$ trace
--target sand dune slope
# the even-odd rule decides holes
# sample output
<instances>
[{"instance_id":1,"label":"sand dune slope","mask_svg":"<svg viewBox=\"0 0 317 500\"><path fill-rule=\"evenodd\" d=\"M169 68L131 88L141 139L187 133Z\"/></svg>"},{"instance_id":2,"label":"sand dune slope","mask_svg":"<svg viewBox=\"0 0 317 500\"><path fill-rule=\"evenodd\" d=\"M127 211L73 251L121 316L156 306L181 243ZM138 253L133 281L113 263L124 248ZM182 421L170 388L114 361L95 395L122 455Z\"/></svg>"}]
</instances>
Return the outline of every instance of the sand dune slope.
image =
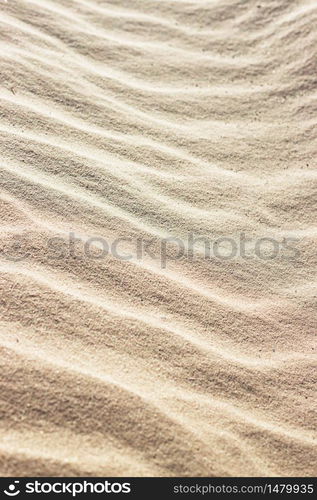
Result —
<instances>
[{"instance_id":1,"label":"sand dune slope","mask_svg":"<svg viewBox=\"0 0 317 500\"><path fill-rule=\"evenodd\" d=\"M223 0L9 0L1 4L0 169L1 242L0 247L0 327L1 373L0 471L1 475L231 476L316 475L316 364L317 298L316 217L317 76L316 49L317 6L315 1L277 0L260 1ZM218 241L211 256L205 255L205 240L199 239L190 252L189 235ZM255 242L266 237L261 255L254 254ZM241 254L241 235L247 239L245 256Z\"/></svg>"}]
</instances>

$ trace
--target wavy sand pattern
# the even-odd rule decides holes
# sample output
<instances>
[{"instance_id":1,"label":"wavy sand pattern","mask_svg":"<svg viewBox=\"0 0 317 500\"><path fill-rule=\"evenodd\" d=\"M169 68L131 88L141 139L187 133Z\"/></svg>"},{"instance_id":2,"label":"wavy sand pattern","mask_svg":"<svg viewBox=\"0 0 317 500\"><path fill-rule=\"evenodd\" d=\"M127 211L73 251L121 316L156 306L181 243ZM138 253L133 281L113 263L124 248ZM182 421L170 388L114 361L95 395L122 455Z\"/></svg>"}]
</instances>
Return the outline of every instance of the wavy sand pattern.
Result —
<instances>
[{"instance_id":1,"label":"wavy sand pattern","mask_svg":"<svg viewBox=\"0 0 317 500\"><path fill-rule=\"evenodd\" d=\"M0 274L1 409L0 474L5 475L223 475L316 475L316 266L316 198L317 176L313 161L316 145L317 80L316 45L317 2L313 1L279 0L109 0L10 0L1 3L1 237ZM198 236L235 238L243 232L250 237L297 238L298 258L204 259L199 242L194 259L176 258L177 245L170 244L167 266L162 268L158 258L161 238L169 236L183 238L193 231ZM122 236L121 251L130 252L137 238L150 239L153 257L120 260L113 255L98 259L98 242L92 245L90 258L83 252L84 244L92 236L112 241ZM69 245L69 232L76 233L75 251L57 259L47 248L48 238L59 237L59 246Z\"/></svg>"}]
</instances>

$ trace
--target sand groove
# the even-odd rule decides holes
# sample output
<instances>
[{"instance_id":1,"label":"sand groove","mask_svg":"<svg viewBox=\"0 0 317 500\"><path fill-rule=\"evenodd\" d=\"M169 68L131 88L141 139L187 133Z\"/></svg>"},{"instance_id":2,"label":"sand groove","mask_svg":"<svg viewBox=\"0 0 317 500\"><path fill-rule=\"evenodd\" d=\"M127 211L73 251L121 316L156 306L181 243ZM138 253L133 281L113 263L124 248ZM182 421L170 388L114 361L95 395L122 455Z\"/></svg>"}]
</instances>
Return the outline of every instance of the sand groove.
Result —
<instances>
[{"instance_id":1,"label":"sand groove","mask_svg":"<svg viewBox=\"0 0 317 500\"><path fill-rule=\"evenodd\" d=\"M1 413L0 436L0 473L6 475L206 475L317 475L316 350L316 266L316 122L316 2L301 0L240 1L142 0L10 0L2 5L1 20L0 161L0 287ZM243 232L252 240L274 238L281 249L286 238L296 238L298 258L242 258L204 258L204 243L197 242L193 259L187 258L189 233L214 240L225 236L237 241ZM132 259L121 260L110 254L101 259L96 241L85 251L85 242L98 237L110 242L123 237L120 250ZM177 242L168 247L166 265L162 266L162 238L183 238L186 254L178 259ZM151 243L151 253L138 258L135 243L139 237ZM53 256L47 244L54 237L68 251L60 257ZM70 232L77 236L75 251L69 252Z\"/></svg>"}]
</instances>

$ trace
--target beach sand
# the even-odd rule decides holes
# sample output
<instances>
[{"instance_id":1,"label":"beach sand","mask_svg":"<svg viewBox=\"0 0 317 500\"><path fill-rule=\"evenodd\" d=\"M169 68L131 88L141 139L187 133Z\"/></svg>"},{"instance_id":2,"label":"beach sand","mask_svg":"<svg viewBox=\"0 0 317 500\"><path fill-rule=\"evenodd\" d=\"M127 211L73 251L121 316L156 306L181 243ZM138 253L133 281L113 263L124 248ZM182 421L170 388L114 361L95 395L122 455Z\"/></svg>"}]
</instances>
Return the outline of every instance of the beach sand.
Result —
<instances>
[{"instance_id":1,"label":"beach sand","mask_svg":"<svg viewBox=\"0 0 317 500\"><path fill-rule=\"evenodd\" d=\"M10 0L1 3L1 76L0 95L1 165L0 320L1 368L0 475L10 476L316 476L316 334L317 328L316 305L316 160L317 6L315 1L275 0L119 0ZM196 241L191 255L189 238L209 238L213 255L206 255L205 240Z\"/></svg>"}]
</instances>

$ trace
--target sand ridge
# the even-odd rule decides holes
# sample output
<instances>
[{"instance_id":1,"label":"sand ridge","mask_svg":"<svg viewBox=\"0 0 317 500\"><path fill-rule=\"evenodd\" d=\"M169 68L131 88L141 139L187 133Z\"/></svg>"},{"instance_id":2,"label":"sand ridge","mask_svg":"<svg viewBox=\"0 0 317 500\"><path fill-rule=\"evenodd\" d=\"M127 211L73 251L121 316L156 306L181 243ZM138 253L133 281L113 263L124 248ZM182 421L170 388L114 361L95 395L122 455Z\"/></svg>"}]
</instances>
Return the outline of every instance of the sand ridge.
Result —
<instances>
[{"instance_id":1,"label":"sand ridge","mask_svg":"<svg viewBox=\"0 0 317 500\"><path fill-rule=\"evenodd\" d=\"M1 413L0 436L0 471L1 475L108 476L313 476L317 473L316 342L316 186L316 35L317 7L315 1L155 0L9 0L1 5L0 166L0 285ZM177 243L168 246L166 266L162 266L162 238L177 238L186 243L190 234L211 239L248 237L252 258L205 258L203 242L196 243L194 258L188 258L188 245L178 259ZM251 247L260 238L273 238L284 251L285 240L292 238L299 252L295 260L279 253L274 259L258 258ZM132 259L117 259L113 253L98 259L100 237L109 243L121 237L120 251ZM139 259L137 240L151 242L150 251ZM47 242L57 237L63 255L58 259ZM85 242L93 238L88 254ZM70 248L70 233L77 237Z\"/></svg>"}]
</instances>

